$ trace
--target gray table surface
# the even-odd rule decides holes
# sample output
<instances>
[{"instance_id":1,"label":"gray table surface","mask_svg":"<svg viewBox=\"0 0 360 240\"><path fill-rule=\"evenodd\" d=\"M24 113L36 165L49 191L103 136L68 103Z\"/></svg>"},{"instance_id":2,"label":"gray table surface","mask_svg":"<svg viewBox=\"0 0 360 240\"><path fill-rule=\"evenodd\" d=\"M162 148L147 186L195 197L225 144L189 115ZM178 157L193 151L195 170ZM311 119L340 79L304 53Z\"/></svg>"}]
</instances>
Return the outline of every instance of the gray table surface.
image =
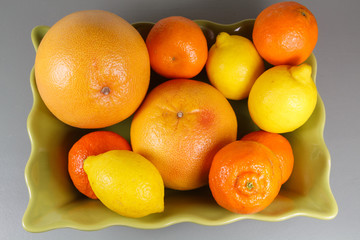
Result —
<instances>
[{"instance_id":1,"label":"gray table surface","mask_svg":"<svg viewBox=\"0 0 360 240\"><path fill-rule=\"evenodd\" d=\"M327 116L324 137L332 158L330 184L339 208L339 214L333 220L321 220L305 217L296 217L285 221L272 223L252 220L245 220L222 226L213 227L203 226L191 223L183 223L156 230L141 230L127 227L115 226L101 230L88 232L69 229L60 229L42 233L29 233L22 228L21 220L28 203L28 193L24 178L24 169L31 150L30 142L26 128L27 116L32 106L32 95L29 83L29 74L34 62L35 53L30 40L31 29L37 25L51 25L64 16L75 11L87 9L100 9L112 11L130 22L147 21L154 22L164 17L175 15L180 15L193 19L206 19L221 23L230 23L249 18L255 18L267 5L278 1L210 0L184 0L178 1L156 0L23 0L0 0L0 67L1 79L0 110L1 114L0 135L0 239L104 239L260 239L360 239L360 178L359 141L360 129L358 124L360 116L358 104L360 100L359 94L360 82L358 78L360 49L359 45L360 31L360 1L329 1L319 0L299 2L307 6L316 16L319 27L319 39L314 52L318 61L317 87L324 102Z\"/></svg>"}]
</instances>

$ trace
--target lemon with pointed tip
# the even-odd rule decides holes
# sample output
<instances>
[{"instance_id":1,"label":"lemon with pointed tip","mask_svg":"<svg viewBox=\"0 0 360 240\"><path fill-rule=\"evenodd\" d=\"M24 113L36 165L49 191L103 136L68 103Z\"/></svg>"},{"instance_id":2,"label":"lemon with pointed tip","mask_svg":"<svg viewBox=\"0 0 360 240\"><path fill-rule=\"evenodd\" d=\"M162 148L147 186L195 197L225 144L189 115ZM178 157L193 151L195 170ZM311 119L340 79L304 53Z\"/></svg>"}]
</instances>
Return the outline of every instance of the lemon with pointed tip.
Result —
<instances>
[{"instance_id":1,"label":"lemon with pointed tip","mask_svg":"<svg viewBox=\"0 0 360 240\"><path fill-rule=\"evenodd\" d=\"M210 48L206 68L207 75L212 85L220 91L226 98L234 100L239 100L247 98L251 88L258 76L262 74L264 70L264 62L251 41L244 37L236 35L230 35L225 32L221 32L216 38L215 44Z\"/></svg>"},{"instance_id":2,"label":"lemon with pointed tip","mask_svg":"<svg viewBox=\"0 0 360 240\"><path fill-rule=\"evenodd\" d=\"M298 66L282 65L273 67L264 72L255 82L249 94L248 103L249 112L252 119L259 128L269 132L281 133L290 132L300 127L309 119L315 108L317 101L317 91L316 86L311 76L312 70L310 65L305 63Z\"/></svg>"},{"instance_id":3,"label":"lemon with pointed tip","mask_svg":"<svg viewBox=\"0 0 360 240\"><path fill-rule=\"evenodd\" d=\"M154 165L145 158L138 154L127 150L114 150L95 156L89 156L84 162L84 169L88 177L91 187L98 198L103 204L111 210L125 217L138 218L146 216L153 213L162 212L164 209L164 185L160 174Z\"/></svg>"}]
</instances>

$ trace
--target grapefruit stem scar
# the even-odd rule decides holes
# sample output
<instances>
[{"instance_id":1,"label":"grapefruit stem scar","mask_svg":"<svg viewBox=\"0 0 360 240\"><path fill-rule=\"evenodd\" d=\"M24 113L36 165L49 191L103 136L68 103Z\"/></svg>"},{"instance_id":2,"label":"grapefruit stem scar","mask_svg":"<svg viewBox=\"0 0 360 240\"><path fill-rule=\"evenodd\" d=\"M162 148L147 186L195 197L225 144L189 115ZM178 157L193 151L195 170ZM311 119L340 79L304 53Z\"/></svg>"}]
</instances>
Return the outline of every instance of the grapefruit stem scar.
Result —
<instances>
[{"instance_id":1,"label":"grapefruit stem scar","mask_svg":"<svg viewBox=\"0 0 360 240\"><path fill-rule=\"evenodd\" d=\"M178 119L179 118L183 117L183 112L179 111L177 114Z\"/></svg>"},{"instance_id":2,"label":"grapefruit stem scar","mask_svg":"<svg viewBox=\"0 0 360 240\"><path fill-rule=\"evenodd\" d=\"M105 94L103 95L108 95L110 92L110 88L108 87L104 87L103 89L102 87L101 93Z\"/></svg>"}]
</instances>

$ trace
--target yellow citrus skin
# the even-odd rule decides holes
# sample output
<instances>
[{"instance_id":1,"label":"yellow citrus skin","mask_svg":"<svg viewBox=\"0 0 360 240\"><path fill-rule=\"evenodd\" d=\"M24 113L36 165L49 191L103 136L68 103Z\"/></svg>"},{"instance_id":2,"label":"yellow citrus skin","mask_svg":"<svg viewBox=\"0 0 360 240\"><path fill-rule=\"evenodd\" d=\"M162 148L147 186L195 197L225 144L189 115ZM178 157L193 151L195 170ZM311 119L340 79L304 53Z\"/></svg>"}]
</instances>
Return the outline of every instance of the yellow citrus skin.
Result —
<instances>
[{"instance_id":1,"label":"yellow citrus skin","mask_svg":"<svg viewBox=\"0 0 360 240\"><path fill-rule=\"evenodd\" d=\"M264 63L252 42L248 39L244 37L235 35L230 35L226 32L222 32L216 37L216 42L210 49L208 59L206 65L206 69L208 77L212 85L218 89L226 98L234 100L239 100L247 98L251 88L258 76L262 74L264 70Z\"/></svg>"},{"instance_id":2,"label":"yellow citrus skin","mask_svg":"<svg viewBox=\"0 0 360 240\"><path fill-rule=\"evenodd\" d=\"M250 92L248 102L249 111L252 119L260 129L270 132L279 133L291 132L303 125L308 120L315 108L317 101L317 90L314 82L311 77L312 67L305 63L299 66L281 65L270 68L266 71L257 79Z\"/></svg>"},{"instance_id":3,"label":"yellow citrus skin","mask_svg":"<svg viewBox=\"0 0 360 240\"><path fill-rule=\"evenodd\" d=\"M91 187L98 198L103 204L111 210L125 217L138 218L154 213L161 212L164 210L164 185L160 174L152 163L140 155L131 151L125 150L113 150L102 154L94 156L89 156L84 162L84 169L88 176Z\"/></svg>"}]
</instances>

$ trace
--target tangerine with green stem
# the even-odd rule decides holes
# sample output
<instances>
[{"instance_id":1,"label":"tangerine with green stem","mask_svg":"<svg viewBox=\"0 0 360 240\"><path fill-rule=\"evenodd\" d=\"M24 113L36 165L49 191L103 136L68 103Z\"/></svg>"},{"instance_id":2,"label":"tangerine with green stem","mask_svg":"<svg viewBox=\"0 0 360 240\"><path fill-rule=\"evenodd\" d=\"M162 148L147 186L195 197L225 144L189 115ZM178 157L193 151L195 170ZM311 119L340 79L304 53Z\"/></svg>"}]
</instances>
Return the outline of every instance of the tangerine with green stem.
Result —
<instances>
[{"instance_id":1,"label":"tangerine with green stem","mask_svg":"<svg viewBox=\"0 0 360 240\"><path fill-rule=\"evenodd\" d=\"M217 152L212 163L209 175L209 184L213 197L220 206L234 213L246 214L250 214L258 212L264 209L271 204L278 194L281 186L281 171L279 167L273 164L277 159L276 155L266 146L257 142L240 140L230 143Z\"/></svg>"}]
</instances>

